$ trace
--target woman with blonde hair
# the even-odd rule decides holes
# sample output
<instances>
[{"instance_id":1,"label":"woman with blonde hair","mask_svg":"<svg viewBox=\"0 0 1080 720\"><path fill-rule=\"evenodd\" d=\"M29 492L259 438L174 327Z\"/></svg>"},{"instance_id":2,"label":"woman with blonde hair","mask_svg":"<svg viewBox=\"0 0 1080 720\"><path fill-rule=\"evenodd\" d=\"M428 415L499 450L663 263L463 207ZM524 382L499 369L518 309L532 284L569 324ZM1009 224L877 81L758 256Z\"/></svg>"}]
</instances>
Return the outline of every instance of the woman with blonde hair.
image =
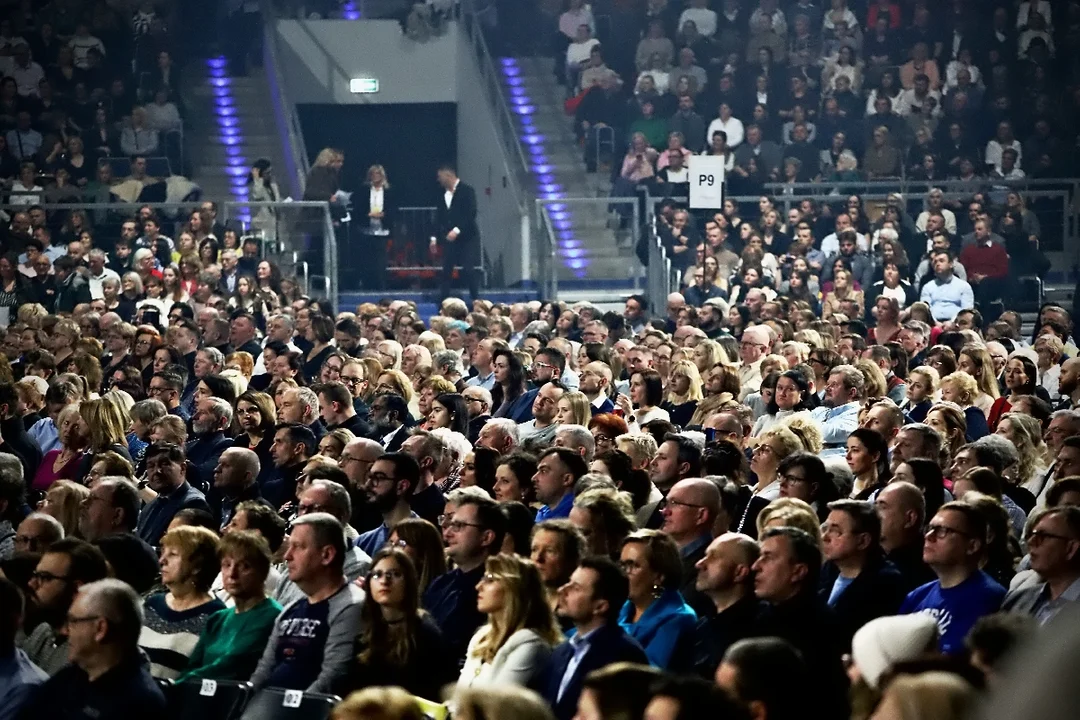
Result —
<instances>
[{"instance_id":1,"label":"woman with blonde hair","mask_svg":"<svg viewBox=\"0 0 1080 720\"><path fill-rule=\"evenodd\" d=\"M580 391L567 391L558 401L558 413L556 417L556 423L562 425L579 425L587 428L592 417L592 409L588 397Z\"/></svg>"},{"instance_id":2,"label":"woman with blonde hair","mask_svg":"<svg viewBox=\"0 0 1080 720\"><path fill-rule=\"evenodd\" d=\"M1005 472L1011 482L1024 488L1037 497L1044 488L1043 480L1053 459L1049 449L1043 440L1041 424L1032 416L1016 412L1008 412L1002 416L995 433L1008 439L1016 449L1019 459L1015 465Z\"/></svg>"},{"instance_id":3,"label":"woman with blonde hair","mask_svg":"<svg viewBox=\"0 0 1080 720\"><path fill-rule=\"evenodd\" d=\"M974 377L963 371L958 370L940 379L941 401L954 403L963 410L966 421L966 435L973 441L990 433L989 428L986 423L986 416L981 409L973 404L979 392L979 387Z\"/></svg>"},{"instance_id":4,"label":"woman with blonde hair","mask_svg":"<svg viewBox=\"0 0 1080 720\"><path fill-rule=\"evenodd\" d=\"M49 451L44 455L31 484L31 489L44 493L57 480L75 480L90 442L90 432L80 413L80 403L75 403L62 408L56 420L60 448Z\"/></svg>"},{"instance_id":5,"label":"woman with blonde hair","mask_svg":"<svg viewBox=\"0 0 1080 720\"><path fill-rule=\"evenodd\" d=\"M849 300L855 302L860 318L864 313L864 290L856 290L853 285L855 281L851 270L844 268L835 269L832 289L825 293L822 309L822 319L826 320L841 312L842 303Z\"/></svg>"},{"instance_id":6,"label":"woman with blonde hair","mask_svg":"<svg viewBox=\"0 0 1080 720\"><path fill-rule=\"evenodd\" d=\"M947 453L950 465L959 449L967 442L967 424L964 411L954 403L942 401L933 405L928 412L925 419L925 423L939 432L943 439L943 450Z\"/></svg>"},{"instance_id":7,"label":"woman with blonde hair","mask_svg":"<svg viewBox=\"0 0 1080 720\"><path fill-rule=\"evenodd\" d=\"M131 423L130 417L119 404L106 398L86 401L80 405L79 412L89 431L90 440L88 449L91 454L114 452L130 462L131 456L126 443L126 432ZM81 483L89 471L91 458L87 457L76 478Z\"/></svg>"},{"instance_id":8,"label":"woman with blonde hair","mask_svg":"<svg viewBox=\"0 0 1080 720\"><path fill-rule=\"evenodd\" d=\"M913 675L902 674L897 676L885 688L881 701L872 717L881 720L923 720L930 718L937 720L963 720L970 717L978 701L978 693L965 679L953 673L941 671L931 671Z\"/></svg>"},{"instance_id":9,"label":"woman with blonde hair","mask_svg":"<svg viewBox=\"0 0 1080 720\"><path fill-rule=\"evenodd\" d=\"M345 446L357 437L351 431L345 428L337 428L327 433L319 442L318 450L320 454L337 462L340 458Z\"/></svg>"},{"instance_id":10,"label":"woman with blonde hair","mask_svg":"<svg viewBox=\"0 0 1080 720\"><path fill-rule=\"evenodd\" d=\"M64 527L64 537L81 537L79 527L81 504L89 496L90 490L84 486L68 480L59 480L50 485L43 499L37 505L37 511L47 514L56 519Z\"/></svg>"},{"instance_id":11,"label":"woman with blonde hair","mask_svg":"<svg viewBox=\"0 0 1080 720\"><path fill-rule=\"evenodd\" d=\"M707 370L718 364L728 364L730 361L722 345L718 342L714 340L700 340L693 349L693 362L698 371L699 375L704 375Z\"/></svg>"},{"instance_id":12,"label":"woman with blonde hair","mask_svg":"<svg viewBox=\"0 0 1080 720\"><path fill-rule=\"evenodd\" d=\"M1000 389L992 358L985 346L970 344L963 346L957 359L958 370L965 372L973 377L977 384L977 392L972 403L988 417L994 401L1000 396Z\"/></svg>"},{"instance_id":13,"label":"woman with blonde hair","mask_svg":"<svg viewBox=\"0 0 1080 720\"><path fill-rule=\"evenodd\" d=\"M416 403L416 395L411 382L407 376L399 370L391 369L384 369L377 377L375 388L376 392L390 392L399 395L404 398L412 411Z\"/></svg>"},{"instance_id":14,"label":"woman with blonde hair","mask_svg":"<svg viewBox=\"0 0 1080 720\"><path fill-rule=\"evenodd\" d=\"M876 400L887 396L888 390L887 381L882 371L878 365L871 360L865 359L859 359L854 364L865 378L865 385L864 398L870 400Z\"/></svg>"},{"instance_id":15,"label":"woman with blonde hair","mask_svg":"<svg viewBox=\"0 0 1080 720\"><path fill-rule=\"evenodd\" d=\"M821 522L812 506L799 498L781 497L773 501L761 510L757 517L756 522L758 538L767 530L774 527L794 527L809 533L816 541L820 548L822 544Z\"/></svg>"},{"instance_id":16,"label":"woman with blonde hair","mask_svg":"<svg viewBox=\"0 0 1080 720\"><path fill-rule=\"evenodd\" d=\"M928 412L932 406L939 390L940 378L936 369L929 366L920 366L910 370L908 374L905 399L898 407L914 422L923 422Z\"/></svg>"},{"instance_id":17,"label":"woman with blonde hair","mask_svg":"<svg viewBox=\"0 0 1080 720\"><path fill-rule=\"evenodd\" d=\"M802 441L791 429L781 426L775 426L761 433L753 450L751 468L757 476L759 482L751 488L753 496L762 498L767 501L772 501L779 497L778 467L780 462L790 454L805 450Z\"/></svg>"},{"instance_id":18,"label":"woman with blonde hair","mask_svg":"<svg viewBox=\"0 0 1080 720\"><path fill-rule=\"evenodd\" d=\"M701 377L696 363L684 358L672 364L671 371L666 383L667 395L660 407L668 412L671 422L681 427L688 425L703 398Z\"/></svg>"},{"instance_id":19,"label":"woman with blonde hair","mask_svg":"<svg viewBox=\"0 0 1080 720\"><path fill-rule=\"evenodd\" d=\"M539 571L533 561L513 555L499 554L488 558L485 564L485 573L477 586L477 609L488 616L488 622L477 630L470 642L457 687L514 685L529 686L543 670L554 646L563 640L549 605Z\"/></svg>"}]
</instances>

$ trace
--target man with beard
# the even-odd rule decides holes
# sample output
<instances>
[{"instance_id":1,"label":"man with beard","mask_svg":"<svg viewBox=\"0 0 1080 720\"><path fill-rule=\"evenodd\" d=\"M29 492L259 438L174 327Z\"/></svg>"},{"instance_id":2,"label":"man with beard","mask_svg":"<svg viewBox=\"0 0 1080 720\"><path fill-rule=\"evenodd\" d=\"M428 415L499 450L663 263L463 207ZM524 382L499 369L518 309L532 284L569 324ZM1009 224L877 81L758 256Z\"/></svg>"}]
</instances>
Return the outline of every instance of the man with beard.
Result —
<instances>
[{"instance_id":1,"label":"man with beard","mask_svg":"<svg viewBox=\"0 0 1080 720\"><path fill-rule=\"evenodd\" d=\"M371 405L370 420L374 427L370 437L380 443L387 452L395 452L399 450L408 436L408 428L405 421L409 416L407 403L402 396L392 393L383 393L376 397Z\"/></svg>"},{"instance_id":2,"label":"man with beard","mask_svg":"<svg viewBox=\"0 0 1080 720\"><path fill-rule=\"evenodd\" d=\"M199 399L192 421L192 428L195 438L187 444L186 453L189 466L194 471L188 480L206 494L212 486L217 465L222 453L233 445L233 440L224 434L233 421L233 409L228 401L217 397Z\"/></svg>"},{"instance_id":3,"label":"man with beard","mask_svg":"<svg viewBox=\"0 0 1080 720\"><path fill-rule=\"evenodd\" d=\"M1062 364L1059 380L1059 386L1060 402L1056 409L1061 410L1080 409L1080 358L1071 358L1066 360Z\"/></svg>"},{"instance_id":4,"label":"man with beard","mask_svg":"<svg viewBox=\"0 0 1080 720\"><path fill-rule=\"evenodd\" d=\"M704 332L709 339L715 339L724 334L722 326L728 314L728 305L726 301L720 298L710 298L704 302L698 310L698 328Z\"/></svg>"},{"instance_id":5,"label":"man with beard","mask_svg":"<svg viewBox=\"0 0 1080 720\"><path fill-rule=\"evenodd\" d=\"M403 519L419 517L411 508L409 499L420 480L420 466L412 456L402 452L383 454L374 461L362 489L369 504L379 511L383 522L377 527L360 535L355 544L369 555L374 555L385 543L393 527Z\"/></svg>"},{"instance_id":6,"label":"man with beard","mask_svg":"<svg viewBox=\"0 0 1080 720\"><path fill-rule=\"evenodd\" d=\"M108 567L104 554L90 543L73 538L66 538L55 543L41 557L28 583L29 592L26 628L34 627L22 644L22 648L32 662L50 675L55 674L68 663L67 637L57 632L66 624L68 612L80 586L108 577Z\"/></svg>"}]
</instances>

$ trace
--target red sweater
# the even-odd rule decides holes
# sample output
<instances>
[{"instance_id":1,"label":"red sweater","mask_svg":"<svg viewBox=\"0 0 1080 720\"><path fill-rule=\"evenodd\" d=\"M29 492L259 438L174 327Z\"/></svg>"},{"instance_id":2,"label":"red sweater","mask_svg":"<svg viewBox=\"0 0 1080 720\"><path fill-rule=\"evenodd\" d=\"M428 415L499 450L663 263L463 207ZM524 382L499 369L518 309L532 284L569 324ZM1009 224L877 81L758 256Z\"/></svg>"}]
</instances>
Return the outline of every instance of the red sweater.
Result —
<instances>
[{"instance_id":1,"label":"red sweater","mask_svg":"<svg viewBox=\"0 0 1080 720\"><path fill-rule=\"evenodd\" d=\"M981 275L992 278L1003 278L1008 275L1009 257L1004 247L996 243L992 243L988 246L984 245L969 245L962 250L959 258L969 277L974 274Z\"/></svg>"}]
</instances>

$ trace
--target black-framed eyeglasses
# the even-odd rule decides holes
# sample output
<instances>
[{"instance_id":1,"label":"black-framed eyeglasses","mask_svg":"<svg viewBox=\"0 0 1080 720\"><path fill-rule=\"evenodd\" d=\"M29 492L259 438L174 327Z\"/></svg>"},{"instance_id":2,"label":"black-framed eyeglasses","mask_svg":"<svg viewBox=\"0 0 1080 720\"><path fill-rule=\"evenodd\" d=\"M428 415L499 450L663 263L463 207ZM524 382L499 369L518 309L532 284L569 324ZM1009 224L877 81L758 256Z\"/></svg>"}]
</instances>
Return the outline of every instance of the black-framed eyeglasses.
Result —
<instances>
[{"instance_id":1,"label":"black-framed eyeglasses","mask_svg":"<svg viewBox=\"0 0 1080 720\"><path fill-rule=\"evenodd\" d=\"M1053 539L1068 542L1078 539L1072 537L1040 530L1035 530L1029 533L1027 540L1029 545L1038 545L1047 540Z\"/></svg>"},{"instance_id":2,"label":"black-framed eyeglasses","mask_svg":"<svg viewBox=\"0 0 1080 720\"><path fill-rule=\"evenodd\" d=\"M965 537L970 537L969 533L957 529L942 525L934 525L932 524L927 526L925 533L925 537L937 540L942 540L953 534Z\"/></svg>"},{"instance_id":3,"label":"black-framed eyeglasses","mask_svg":"<svg viewBox=\"0 0 1080 720\"><path fill-rule=\"evenodd\" d=\"M447 529L451 530L454 532L461 532L467 527L474 527L482 530L485 526L478 523L472 523L456 520L450 520L448 521L441 521L442 526Z\"/></svg>"},{"instance_id":4,"label":"black-framed eyeglasses","mask_svg":"<svg viewBox=\"0 0 1080 720\"><path fill-rule=\"evenodd\" d=\"M684 502L670 498L665 498L664 503L664 507L680 507L698 509L705 507L704 505Z\"/></svg>"},{"instance_id":5,"label":"black-framed eyeglasses","mask_svg":"<svg viewBox=\"0 0 1080 720\"><path fill-rule=\"evenodd\" d=\"M803 483L808 482L809 479L789 474L780 474L779 478L781 486L785 486L798 483Z\"/></svg>"},{"instance_id":6,"label":"black-framed eyeglasses","mask_svg":"<svg viewBox=\"0 0 1080 720\"><path fill-rule=\"evenodd\" d=\"M376 484L384 482L391 482L396 480L396 478L389 476L384 473L369 473L366 480L365 484ZM354 457L349 459L355 459Z\"/></svg>"},{"instance_id":7,"label":"black-framed eyeglasses","mask_svg":"<svg viewBox=\"0 0 1080 720\"><path fill-rule=\"evenodd\" d=\"M65 621L67 625L74 625L88 622L97 621L103 617L99 615L93 615L78 617L79 616L66 615Z\"/></svg>"},{"instance_id":8,"label":"black-framed eyeglasses","mask_svg":"<svg viewBox=\"0 0 1080 720\"><path fill-rule=\"evenodd\" d=\"M66 581L70 580L70 576L61 576L45 571L35 571L30 575L30 579L35 579L39 582L44 583L55 581Z\"/></svg>"},{"instance_id":9,"label":"black-framed eyeglasses","mask_svg":"<svg viewBox=\"0 0 1080 720\"><path fill-rule=\"evenodd\" d=\"M340 377L340 381L348 386L353 387L357 386L364 382L364 378L353 377L349 377L342 375Z\"/></svg>"}]
</instances>

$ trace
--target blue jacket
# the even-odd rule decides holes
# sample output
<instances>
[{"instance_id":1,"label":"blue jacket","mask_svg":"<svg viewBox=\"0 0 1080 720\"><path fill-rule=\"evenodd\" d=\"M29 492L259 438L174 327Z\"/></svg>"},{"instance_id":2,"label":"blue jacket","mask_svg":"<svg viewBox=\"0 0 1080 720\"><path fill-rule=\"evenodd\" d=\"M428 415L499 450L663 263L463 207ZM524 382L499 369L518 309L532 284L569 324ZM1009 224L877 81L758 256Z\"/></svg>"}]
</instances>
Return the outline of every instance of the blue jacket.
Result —
<instances>
[{"instance_id":1,"label":"blue jacket","mask_svg":"<svg viewBox=\"0 0 1080 720\"><path fill-rule=\"evenodd\" d=\"M675 590L665 590L645 611L636 623L629 621L635 607L629 600L625 603L619 617L619 624L628 634L642 645L651 664L662 669L667 669L675 657L677 650L688 648L688 644L697 622L697 614L684 600L681 594Z\"/></svg>"},{"instance_id":2,"label":"blue jacket","mask_svg":"<svg viewBox=\"0 0 1080 720\"><path fill-rule=\"evenodd\" d=\"M600 414L613 413L615 406L613 402L610 398L605 398L599 407L590 403L591 414L594 416Z\"/></svg>"},{"instance_id":3,"label":"blue jacket","mask_svg":"<svg viewBox=\"0 0 1080 720\"><path fill-rule=\"evenodd\" d=\"M574 648L570 642L565 642L555 648L536 688L552 708L557 720L571 720L575 715L584 680L589 673L616 662L647 663L647 656L642 647L617 624L611 623L597 629L589 639L589 647L570 679L560 698L559 691L567 668L574 654Z\"/></svg>"},{"instance_id":4,"label":"blue jacket","mask_svg":"<svg viewBox=\"0 0 1080 720\"><path fill-rule=\"evenodd\" d=\"M203 493L192 486L185 480L177 489L167 495L160 495L143 507L138 520L137 535L150 545L156 548L176 513L183 509L192 508L199 509L209 512L210 508Z\"/></svg>"},{"instance_id":5,"label":"blue jacket","mask_svg":"<svg viewBox=\"0 0 1080 720\"><path fill-rule=\"evenodd\" d=\"M533 403L539 390L534 388L525 392L514 401L505 411L493 413L493 417L503 417L511 419L520 424L529 421L533 419L532 408Z\"/></svg>"}]
</instances>

